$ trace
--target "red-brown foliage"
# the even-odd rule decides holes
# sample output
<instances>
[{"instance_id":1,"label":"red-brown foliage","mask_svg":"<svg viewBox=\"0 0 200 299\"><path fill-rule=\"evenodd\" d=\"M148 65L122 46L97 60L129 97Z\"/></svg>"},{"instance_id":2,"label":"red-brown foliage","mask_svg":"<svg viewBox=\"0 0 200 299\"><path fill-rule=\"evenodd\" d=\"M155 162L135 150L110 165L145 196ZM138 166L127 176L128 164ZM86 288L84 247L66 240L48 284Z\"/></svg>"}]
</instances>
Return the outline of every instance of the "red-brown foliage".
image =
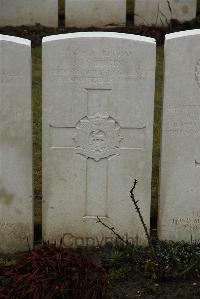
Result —
<instances>
[{"instance_id":1,"label":"red-brown foliage","mask_svg":"<svg viewBox=\"0 0 200 299\"><path fill-rule=\"evenodd\" d=\"M15 266L2 268L0 272L0 298L5 299L11 298L22 299L54 299L58 298L83 299L99 299L104 297L105 295L107 280L106 272L100 263L89 261L84 257L77 250L69 248L57 247L54 245L45 244L42 248L33 250L26 254L17 262Z\"/></svg>"}]
</instances>

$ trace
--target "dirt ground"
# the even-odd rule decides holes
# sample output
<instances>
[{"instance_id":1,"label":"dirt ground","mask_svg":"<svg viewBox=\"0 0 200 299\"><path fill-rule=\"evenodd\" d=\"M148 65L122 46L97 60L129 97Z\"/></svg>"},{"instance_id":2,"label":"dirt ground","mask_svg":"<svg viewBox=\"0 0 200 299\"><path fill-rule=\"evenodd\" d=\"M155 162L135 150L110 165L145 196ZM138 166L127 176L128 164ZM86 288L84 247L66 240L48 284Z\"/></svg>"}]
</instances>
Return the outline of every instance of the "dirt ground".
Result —
<instances>
[{"instance_id":1,"label":"dirt ground","mask_svg":"<svg viewBox=\"0 0 200 299\"><path fill-rule=\"evenodd\" d=\"M200 284L195 282L190 281L174 282L167 282L160 284L156 284L155 287L148 286L148 282L140 277L135 277L135 279L131 279L126 282L121 282L113 286L109 291L107 299L126 299L124 298L131 299L137 298L152 299L156 298L163 299L171 299L175 298L188 299L200 299Z\"/></svg>"},{"instance_id":2,"label":"dirt ground","mask_svg":"<svg viewBox=\"0 0 200 299\"><path fill-rule=\"evenodd\" d=\"M187 299L200 299L200 282L192 281L167 281L157 284L153 284L149 281L143 277L142 273L134 275L125 282L117 282L111 286L110 286L107 298L105 299L132 299L136 298L149 299L159 298L160 299L172 299L176 298Z\"/></svg>"}]
</instances>

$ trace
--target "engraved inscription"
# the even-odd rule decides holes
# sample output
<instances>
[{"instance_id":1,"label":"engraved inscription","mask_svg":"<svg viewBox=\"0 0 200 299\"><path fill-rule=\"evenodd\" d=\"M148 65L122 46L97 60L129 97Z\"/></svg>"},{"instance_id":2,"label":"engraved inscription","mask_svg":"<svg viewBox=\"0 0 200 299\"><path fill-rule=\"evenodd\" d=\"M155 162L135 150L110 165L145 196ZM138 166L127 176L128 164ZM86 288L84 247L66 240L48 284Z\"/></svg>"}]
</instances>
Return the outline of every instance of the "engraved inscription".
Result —
<instances>
[{"instance_id":1,"label":"engraved inscription","mask_svg":"<svg viewBox=\"0 0 200 299\"><path fill-rule=\"evenodd\" d=\"M112 118L107 116L103 116L99 114L95 114L94 116L88 116L80 120L76 127L76 134L74 138L76 145L76 152L85 156L85 157L95 159L93 160L98 161L101 159L106 158L110 156L119 154L119 150L120 142L123 139L120 135L120 127L116 121Z\"/></svg>"},{"instance_id":2,"label":"engraved inscription","mask_svg":"<svg viewBox=\"0 0 200 299\"><path fill-rule=\"evenodd\" d=\"M195 136L199 136L200 134L200 105L187 105L181 104L183 105L170 105L168 109L169 112L168 121L166 132L168 132L172 135L179 136L177 135Z\"/></svg>"},{"instance_id":3,"label":"engraved inscription","mask_svg":"<svg viewBox=\"0 0 200 299\"><path fill-rule=\"evenodd\" d=\"M140 71L132 70L130 63L127 61L117 59L115 60L111 57L99 59L98 56L96 59L92 57L93 58L80 59L80 61L77 61L72 64L71 73L69 73L69 68L63 66L59 68L55 69L49 74L49 78L53 80L57 80L60 78L64 78L70 81L89 79L100 79L104 81L115 79L143 79L144 77ZM125 63L127 72L125 76L124 72L124 67Z\"/></svg>"},{"instance_id":4,"label":"engraved inscription","mask_svg":"<svg viewBox=\"0 0 200 299\"><path fill-rule=\"evenodd\" d=\"M54 80L58 80L62 78L69 81L91 79L98 81L100 80L104 82L108 80L119 79L140 79L144 78L143 71L139 68L133 68L130 59L132 60L134 53L125 49L120 51L116 50L103 49L95 50L79 51L81 50L76 48L74 49L72 48L70 52L61 57L60 58L60 62L57 68L53 70L49 73L49 79ZM70 59L73 55L74 59Z\"/></svg>"},{"instance_id":5,"label":"engraved inscription","mask_svg":"<svg viewBox=\"0 0 200 299\"><path fill-rule=\"evenodd\" d=\"M199 87L200 87L200 58L197 62L196 66L195 67L195 79Z\"/></svg>"},{"instance_id":6,"label":"engraved inscription","mask_svg":"<svg viewBox=\"0 0 200 299\"><path fill-rule=\"evenodd\" d=\"M183 230L183 231L192 233L199 232L200 230L200 212L192 212L192 213L189 217L177 218L173 218L172 223L174 224L175 228L175 230Z\"/></svg>"},{"instance_id":7,"label":"engraved inscription","mask_svg":"<svg viewBox=\"0 0 200 299\"><path fill-rule=\"evenodd\" d=\"M11 83L16 82L22 79L23 77L23 73L18 70L13 70L9 72L10 71L2 70L1 78L0 79L1 83Z\"/></svg>"},{"instance_id":8,"label":"engraved inscription","mask_svg":"<svg viewBox=\"0 0 200 299\"><path fill-rule=\"evenodd\" d=\"M81 52L79 47L72 47L71 50L75 56L81 56L79 55L86 56L94 56L98 54L98 56L102 56L106 57L107 56L112 57L110 56L121 57L131 57L134 55L134 51L126 49L127 48L121 49L117 49L101 48L93 50L94 49L81 49ZM64 56L65 60L69 55L69 53L68 53Z\"/></svg>"},{"instance_id":9,"label":"engraved inscription","mask_svg":"<svg viewBox=\"0 0 200 299\"><path fill-rule=\"evenodd\" d=\"M200 244L200 239L195 239L195 238L192 233L190 237L190 242L193 244Z\"/></svg>"}]
</instances>

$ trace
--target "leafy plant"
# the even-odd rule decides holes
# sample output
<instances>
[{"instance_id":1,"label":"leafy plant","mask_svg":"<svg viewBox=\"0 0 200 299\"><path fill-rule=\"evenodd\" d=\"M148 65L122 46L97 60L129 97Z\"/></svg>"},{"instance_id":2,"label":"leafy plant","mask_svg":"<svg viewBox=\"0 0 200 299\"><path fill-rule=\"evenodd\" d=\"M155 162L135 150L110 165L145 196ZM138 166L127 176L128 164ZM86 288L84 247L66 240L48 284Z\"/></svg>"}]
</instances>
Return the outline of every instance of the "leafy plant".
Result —
<instances>
[{"instance_id":1,"label":"leafy plant","mask_svg":"<svg viewBox=\"0 0 200 299\"><path fill-rule=\"evenodd\" d=\"M25 299L34 298L41 299L45 298L52 299L62 298L79 299L100 299L104 297L106 292L107 278L106 272L101 264L87 259L81 255L78 251L71 248L56 247L55 245L44 244L42 248L33 250L21 257L21 258L15 265L8 268L5 267L1 272L0 281L0 298L5 299L9 299L13 298L20 299Z\"/></svg>"}]
</instances>

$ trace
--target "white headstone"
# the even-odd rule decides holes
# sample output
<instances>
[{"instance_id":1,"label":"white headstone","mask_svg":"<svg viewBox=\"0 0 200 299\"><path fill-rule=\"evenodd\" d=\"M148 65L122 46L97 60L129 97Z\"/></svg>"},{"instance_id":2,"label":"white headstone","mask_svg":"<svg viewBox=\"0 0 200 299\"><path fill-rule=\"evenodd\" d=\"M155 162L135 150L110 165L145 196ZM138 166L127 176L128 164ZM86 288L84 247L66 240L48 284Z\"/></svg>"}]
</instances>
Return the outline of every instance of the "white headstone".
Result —
<instances>
[{"instance_id":1,"label":"white headstone","mask_svg":"<svg viewBox=\"0 0 200 299\"><path fill-rule=\"evenodd\" d=\"M162 137L161 166L161 181L160 192L159 215L159 237L163 239L178 241L183 240L188 242L198 240L200 241L200 198L199 193L200 171L200 153L199 149L200 145L200 55L199 51L200 45L200 30L193 30L166 35L165 52L165 75Z\"/></svg>"},{"instance_id":2,"label":"white headstone","mask_svg":"<svg viewBox=\"0 0 200 299\"><path fill-rule=\"evenodd\" d=\"M155 57L156 45L153 39L138 36L114 33L82 33L70 34L47 37L43 39L43 201L43 232L44 240L59 241L63 236L65 245L99 245L114 240L114 235L100 224L96 223L98 215L108 225L112 226L124 236L128 236L132 241L141 244L147 244L143 229L129 196L129 192L135 177L139 182L136 192L144 219L149 229L151 190L152 126L153 128Z\"/></svg>"},{"instance_id":3,"label":"white headstone","mask_svg":"<svg viewBox=\"0 0 200 299\"><path fill-rule=\"evenodd\" d=\"M51 27L58 27L58 0L0 0L0 26L9 26L34 25L38 23L44 26Z\"/></svg>"},{"instance_id":4,"label":"white headstone","mask_svg":"<svg viewBox=\"0 0 200 299\"><path fill-rule=\"evenodd\" d=\"M15 37L0 35L0 129L0 253L6 253L27 250L29 245L31 248L33 240L33 200L32 196L33 192L32 187L32 132L31 109L31 52L30 41Z\"/></svg>"},{"instance_id":5,"label":"white headstone","mask_svg":"<svg viewBox=\"0 0 200 299\"><path fill-rule=\"evenodd\" d=\"M78 27L82 28L96 26L94 27L113 26L124 26L126 22L126 0L69 0L65 0L65 21L66 27Z\"/></svg>"},{"instance_id":6,"label":"white headstone","mask_svg":"<svg viewBox=\"0 0 200 299\"><path fill-rule=\"evenodd\" d=\"M145 25L152 26L150 25L163 26L167 26L170 22L171 19L176 19L180 22L189 21L196 17L197 0L135 0L135 13L134 22L137 26L141 25Z\"/></svg>"}]
</instances>

